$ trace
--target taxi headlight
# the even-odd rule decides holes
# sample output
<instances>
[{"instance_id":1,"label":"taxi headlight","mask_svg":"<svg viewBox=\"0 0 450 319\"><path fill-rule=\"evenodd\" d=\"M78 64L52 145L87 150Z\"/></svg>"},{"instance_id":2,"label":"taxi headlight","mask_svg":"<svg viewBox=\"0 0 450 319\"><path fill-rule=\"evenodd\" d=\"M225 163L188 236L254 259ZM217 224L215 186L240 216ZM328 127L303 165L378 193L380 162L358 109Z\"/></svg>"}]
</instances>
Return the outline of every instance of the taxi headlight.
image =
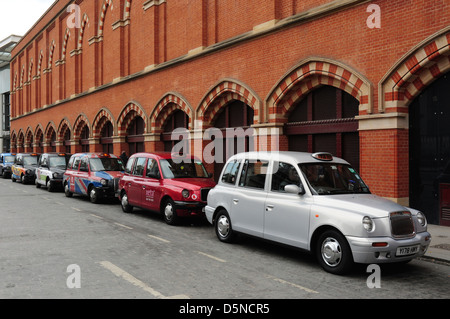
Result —
<instances>
[{"instance_id":1,"label":"taxi headlight","mask_svg":"<svg viewBox=\"0 0 450 319\"><path fill-rule=\"evenodd\" d=\"M55 172L54 174L53 172L53 178L55 179L60 178L60 175L59 174Z\"/></svg>"},{"instance_id":2,"label":"taxi headlight","mask_svg":"<svg viewBox=\"0 0 450 319\"><path fill-rule=\"evenodd\" d=\"M26 174L29 175L33 174L32 173L32 171L33 170L30 169L26 170Z\"/></svg>"},{"instance_id":3,"label":"taxi headlight","mask_svg":"<svg viewBox=\"0 0 450 319\"><path fill-rule=\"evenodd\" d=\"M424 225L425 227L427 223L426 218L423 213L419 212L417 214L418 223L419 221L420 225L424 227Z\"/></svg>"},{"instance_id":4,"label":"taxi headlight","mask_svg":"<svg viewBox=\"0 0 450 319\"><path fill-rule=\"evenodd\" d=\"M366 231L371 232L375 229L375 225L373 221L370 217L366 216L365 216L362 221L363 226Z\"/></svg>"},{"instance_id":5,"label":"taxi headlight","mask_svg":"<svg viewBox=\"0 0 450 319\"><path fill-rule=\"evenodd\" d=\"M189 196L189 190L185 189L182 191L182 195L184 198L188 198Z\"/></svg>"},{"instance_id":6,"label":"taxi headlight","mask_svg":"<svg viewBox=\"0 0 450 319\"><path fill-rule=\"evenodd\" d=\"M103 186L107 186L108 182L106 179L101 179L101 181L100 181Z\"/></svg>"}]
</instances>

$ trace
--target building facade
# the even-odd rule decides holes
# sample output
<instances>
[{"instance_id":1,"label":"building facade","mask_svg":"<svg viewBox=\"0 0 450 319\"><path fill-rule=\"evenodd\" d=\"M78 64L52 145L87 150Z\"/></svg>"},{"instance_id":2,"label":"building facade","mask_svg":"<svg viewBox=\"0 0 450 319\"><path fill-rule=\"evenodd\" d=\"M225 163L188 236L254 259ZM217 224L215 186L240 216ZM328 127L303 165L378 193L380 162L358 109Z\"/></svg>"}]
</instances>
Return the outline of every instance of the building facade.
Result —
<instances>
[{"instance_id":1,"label":"building facade","mask_svg":"<svg viewBox=\"0 0 450 319\"><path fill-rule=\"evenodd\" d=\"M373 193L425 211L430 223L450 224L450 180L446 180L450 158L450 131L448 123L450 111L450 2L443 0L422 1L298 0L239 1L231 0L58 0L13 49L11 63L11 148L15 151L99 151L112 153L169 150L181 141L186 150L202 158L217 178L226 157L236 151L253 149L264 150L328 151L347 160L358 169ZM176 128L185 128L185 134L174 134Z\"/></svg>"},{"instance_id":2,"label":"building facade","mask_svg":"<svg viewBox=\"0 0 450 319\"><path fill-rule=\"evenodd\" d=\"M0 125L0 152L10 152L10 80L10 64L11 52L14 47L21 39L19 36L12 35L0 41L0 118L1 116Z\"/></svg>"}]
</instances>

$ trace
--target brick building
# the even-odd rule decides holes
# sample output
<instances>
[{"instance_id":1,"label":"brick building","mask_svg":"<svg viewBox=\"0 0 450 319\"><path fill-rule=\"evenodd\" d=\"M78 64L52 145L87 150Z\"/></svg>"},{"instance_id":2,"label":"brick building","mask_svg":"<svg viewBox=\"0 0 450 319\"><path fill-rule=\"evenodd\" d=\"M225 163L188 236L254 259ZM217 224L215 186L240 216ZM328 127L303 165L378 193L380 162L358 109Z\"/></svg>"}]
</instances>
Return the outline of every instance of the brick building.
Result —
<instances>
[{"instance_id":1,"label":"brick building","mask_svg":"<svg viewBox=\"0 0 450 319\"><path fill-rule=\"evenodd\" d=\"M373 193L425 211L430 223L450 224L449 188L446 179L446 164L450 159L450 72L450 2L446 0L372 1L350 0L246 0L59 0L54 3L14 49L11 62L11 148L15 151L103 151L111 153L168 150L177 142L171 133L175 128L186 127L188 134L177 139L190 139L185 148L198 155L211 146L233 152L233 142L242 141L245 149L270 149L312 151L328 151L347 160L357 167ZM209 127L224 131L234 127L232 138L211 141ZM216 163L209 163L209 169L218 175L221 164L216 155Z\"/></svg>"}]
</instances>

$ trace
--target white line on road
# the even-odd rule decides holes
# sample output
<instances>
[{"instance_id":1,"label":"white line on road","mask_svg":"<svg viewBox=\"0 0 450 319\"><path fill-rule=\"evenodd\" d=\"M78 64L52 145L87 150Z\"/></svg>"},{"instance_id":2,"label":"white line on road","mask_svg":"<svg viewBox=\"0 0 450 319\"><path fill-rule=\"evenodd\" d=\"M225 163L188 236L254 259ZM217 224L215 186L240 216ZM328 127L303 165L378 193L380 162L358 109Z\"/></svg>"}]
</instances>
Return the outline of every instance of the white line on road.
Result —
<instances>
[{"instance_id":1,"label":"white line on road","mask_svg":"<svg viewBox=\"0 0 450 319\"><path fill-rule=\"evenodd\" d=\"M225 263L227 261L222 259L221 259L217 257L211 255L198 251L198 253L207 257L215 260L221 262Z\"/></svg>"},{"instance_id":2,"label":"white line on road","mask_svg":"<svg viewBox=\"0 0 450 319\"><path fill-rule=\"evenodd\" d=\"M170 241L157 236L149 235L148 236L148 237L159 240L160 241L167 243L170 243Z\"/></svg>"},{"instance_id":3,"label":"white line on road","mask_svg":"<svg viewBox=\"0 0 450 319\"><path fill-rule=\"evenodd\" d=\"M76 211L80 212L83 211L79 209L74 207L71 207L72 209Z\"/></svg>"},{"instance_id":4,"label":"white line on road","mask_svg":"<svg viewBox=\"0 0 450 319\"><path fill-rule=\"evenodd\" d=\"M90 214L90 215L99 219L103 219L103 217L93 214Z\"/></svg>"},{"instance_id":5,"label":"white line on road","mask_svg":"<svg viewBox=\"0 0 450 319\"><path fill-rule=\"evenodd\" d=\"M103 261L98 263L106 269L111 271L115 275L124 279L130 283L142 289L157 298L164 299L188 299L189 297L185 295L178 295L170 297L166 297L146 284L125 271L108 261Z\"/></svg>"},{"instance_id":6,"label":"white line on road","mask_svg":"<svg viewBox=\"0 0 450 319\"><path fill-rule=\"evenodd\" d=\"M302 290L306 291L306 292L318 294L319 292L313 290L302 286L300 285L295 284L278 278L268 275L267 276L267 277L272 279L278 282L289 285Z\"/></svg>"},{"instance_id":7,"label":"white line on road","mask_svg":"<svg viewBox=\"0 0 450 319\"><path fill-rule=\"evenodd\" d=\"M116 222L113 224L115 224L121 227L129 229L133 229L133 228Z\"/></svg>"}]
</instances>

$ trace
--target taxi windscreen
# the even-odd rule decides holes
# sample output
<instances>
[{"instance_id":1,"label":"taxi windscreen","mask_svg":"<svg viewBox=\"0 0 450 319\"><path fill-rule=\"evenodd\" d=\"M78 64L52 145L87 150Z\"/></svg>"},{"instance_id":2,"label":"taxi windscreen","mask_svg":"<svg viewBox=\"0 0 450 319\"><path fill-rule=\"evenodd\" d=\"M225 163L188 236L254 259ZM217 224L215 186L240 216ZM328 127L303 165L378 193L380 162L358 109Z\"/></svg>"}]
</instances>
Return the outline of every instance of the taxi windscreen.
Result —
<instances>
[{"instance_id":1,"label":"taxi windscreen","mask_svg":"<svg viewBox=\"0 0 450 319\"><path fill-rule=\"evenodd\" d=\"M121 160L116 158L91 158L89 161L91 171L124 171L124 168Z\"/></svg>"},{"instance_id":2,"label":"taxi windscreen","mask_svg":"<svg viewBox=\"0 0 450 319\"><path fill-rule=\"evenodd\" d=\"M363 193L370 193L370 192L367 186L363 181L355 170L350 165L331 163L307 163L305 164L298 164L301 170L311 187L313 194L320 195L340 194Z\"/></svg>"},{"instance_id":3,"label":"taxi windscreen","mask_svg":"<svg viewBox=\"0 0 450 319\"><path fill-rule=\"evenodd\" d=\"M53 156L49 158L49 163L50 167L52 167L65 168L67 164L67 158L64 156Z\"/></svg>"},{"instance_id":4,"label":"taxi windscreen","mask_svg":"<svg viewBox=\"0 0 450 319\"><path fill-rule=\"evenodd\" d=\"M37 165L38 159L38 157L36 156L25 156L24 155L23 160L24 165Z\"/></svg>"},{"instance_id":5,"label":"taxi windscreen","mask_svg":"<svg viewBox=\"0 0 450 319\"><path fill-rule=\"evenodd\" d=\"M174 161L171 159L161 159L160 162L161 167L164 178L170 179L175 178L207 178L209 177L207 172L201 161L190 159L186 159L181 162Z\"/></svg>"},{"instance_id":6,"label":"taxi windscreen","mask_svg":"<svg viewBox=\"0 0 450 319\"><path fill-rule=\"evenodd\" d=\"M14 162L15 156L5 156L4 158L4 162L6 162L10 163Z\"/></svg>"}]
</instances>

